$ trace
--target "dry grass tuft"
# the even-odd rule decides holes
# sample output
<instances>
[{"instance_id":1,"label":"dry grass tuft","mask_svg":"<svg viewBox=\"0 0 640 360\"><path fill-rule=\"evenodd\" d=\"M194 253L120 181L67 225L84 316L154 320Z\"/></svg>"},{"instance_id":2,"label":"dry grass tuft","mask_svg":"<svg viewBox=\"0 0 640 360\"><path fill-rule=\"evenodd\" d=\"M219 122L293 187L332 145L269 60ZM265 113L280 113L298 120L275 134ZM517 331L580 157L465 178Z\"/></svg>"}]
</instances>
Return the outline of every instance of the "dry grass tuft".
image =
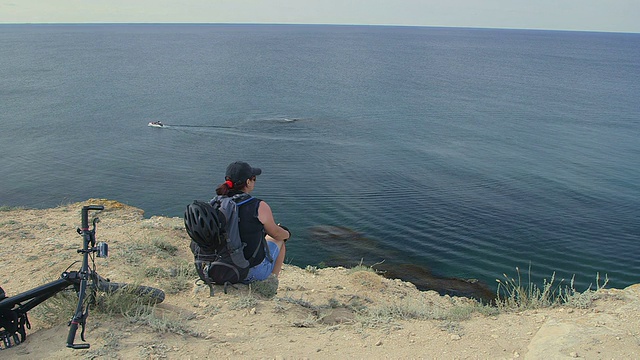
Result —
<instances>
[{"instance_id":1,"label":"dry grass tuft","mask_svg":"<svg viewBox=\"0 0 640 360\"><path fill-rule=\"evenodd\" d=\"M591 286L585 291L581 293L575 290L574 285L575 275L571 280L570 284L563 286L563 279L556 283L555 272L551 276L550 280L544 279L542 288L531 281L531 272L529 268L528 282L523 283L519 268L516 267L517 279L511 278L503 273L505 280L497 279L498 286L497 291L496 302L500 310L521 310L545 308L564 305L580 308L586 308L599 296L600 290L604 288L608 282L607 275L601 284L599 272L596 276L596 289L592 291Z\"/></svg>"}]
</instances>

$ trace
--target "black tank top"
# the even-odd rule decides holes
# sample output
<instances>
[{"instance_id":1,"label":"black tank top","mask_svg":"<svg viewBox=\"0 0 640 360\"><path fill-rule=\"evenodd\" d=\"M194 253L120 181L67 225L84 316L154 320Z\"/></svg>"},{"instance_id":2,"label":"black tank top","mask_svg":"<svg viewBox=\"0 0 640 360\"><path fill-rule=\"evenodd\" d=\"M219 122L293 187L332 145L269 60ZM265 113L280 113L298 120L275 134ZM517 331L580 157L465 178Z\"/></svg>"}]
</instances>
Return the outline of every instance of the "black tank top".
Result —
<instances>
[{"instance_id":1,"label":"black tank top","mask_svg":"<svg viewBox=\"0 0 640 360\"><path fill-rule=\"evenodd\" d=\"M250 261L250 266L252 267L262 262L266 256L262 240L265 236L264 225L258 220L258 209L261 199L254 198L254 199L238 207L239 223L239 230L241 239L243 243L247 243L244 249L244 257ZM251 259L255 252L255 258Z\"/></svg>"}]
</instances>

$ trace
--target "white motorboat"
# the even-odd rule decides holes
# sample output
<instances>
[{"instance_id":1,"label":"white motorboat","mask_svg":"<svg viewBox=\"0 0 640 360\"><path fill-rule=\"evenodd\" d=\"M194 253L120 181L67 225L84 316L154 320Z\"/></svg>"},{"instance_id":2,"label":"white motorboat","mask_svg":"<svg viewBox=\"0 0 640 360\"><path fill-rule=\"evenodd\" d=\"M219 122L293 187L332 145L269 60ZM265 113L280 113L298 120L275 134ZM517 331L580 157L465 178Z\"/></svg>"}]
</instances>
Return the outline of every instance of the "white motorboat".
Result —
<instances>
[{"instance_id":1,"label":"white motorboat","mask_svg":"<svg viewBox=\"0 0 640 360\"><path fill-rule=\"evenodd\" d=\"M152 121L154 122L149 122L148 125L150 127L154 127L161 128L165 126L161 123L163 122L157 121Z\"/></svg>"}]
</instances>

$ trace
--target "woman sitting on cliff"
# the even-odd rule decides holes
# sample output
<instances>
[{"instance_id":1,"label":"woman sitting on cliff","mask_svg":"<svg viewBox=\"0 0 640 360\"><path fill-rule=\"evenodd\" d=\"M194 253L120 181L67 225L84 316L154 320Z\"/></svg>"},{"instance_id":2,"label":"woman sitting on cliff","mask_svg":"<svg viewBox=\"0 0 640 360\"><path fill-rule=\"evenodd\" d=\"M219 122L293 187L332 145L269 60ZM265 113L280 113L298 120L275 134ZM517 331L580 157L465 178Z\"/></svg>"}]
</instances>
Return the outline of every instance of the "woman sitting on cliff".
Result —
<instances>
[{"instance_id":1,"label":"woman sitting on cliff","mask_svg":"<svg viewBox=\"0 0 640 360\"><path fill-rule=\"evenodd\" d=\"M247 283L266 279L272 274L278 276L282 268L286 251L285 243L291 235L289 230L275 222L271 208L264 200L256 199L238 207L238 213L240 220L239 227L240 237L246 245L243 251L246 259L254 258L254 263L250 263L251 267L247 276L243 282ZM251 167L247 162L234 162L229 165L226 170L225 182L219 185L216 190L216 194L231 197L241 193L249 194L255 187L257 176L261 174L261 169ZM262 242L265 236L271 256L266 256ZM256 257L252 255L257 251Z\"/></svg>"}]
</instances>

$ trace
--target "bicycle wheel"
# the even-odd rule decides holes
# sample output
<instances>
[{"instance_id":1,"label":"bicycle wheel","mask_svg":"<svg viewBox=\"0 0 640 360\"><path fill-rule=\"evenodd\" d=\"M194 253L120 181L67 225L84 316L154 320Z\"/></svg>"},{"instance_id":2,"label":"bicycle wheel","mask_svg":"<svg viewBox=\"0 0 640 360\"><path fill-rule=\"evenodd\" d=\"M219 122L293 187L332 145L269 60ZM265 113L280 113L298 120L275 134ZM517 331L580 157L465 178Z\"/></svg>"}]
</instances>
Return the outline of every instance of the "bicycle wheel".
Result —
<instances>
[{"instance_id":1,"label":"bicycle wheel","mask_svg":"<svg viewBox=\"0 0 640 360\"><path fill-rule=\"evenodd\" d=\"M125 291L133 294L137 296L148 298L152 302L157 304L163 302L165 298L165 294L162 290L155 288L147 286L137 285L138 286L125 283L119 283L107 281L97 281L96 284L96 288L101 291L105 292L109 294L118 291Z\"/></svg>"}]
</instances>

